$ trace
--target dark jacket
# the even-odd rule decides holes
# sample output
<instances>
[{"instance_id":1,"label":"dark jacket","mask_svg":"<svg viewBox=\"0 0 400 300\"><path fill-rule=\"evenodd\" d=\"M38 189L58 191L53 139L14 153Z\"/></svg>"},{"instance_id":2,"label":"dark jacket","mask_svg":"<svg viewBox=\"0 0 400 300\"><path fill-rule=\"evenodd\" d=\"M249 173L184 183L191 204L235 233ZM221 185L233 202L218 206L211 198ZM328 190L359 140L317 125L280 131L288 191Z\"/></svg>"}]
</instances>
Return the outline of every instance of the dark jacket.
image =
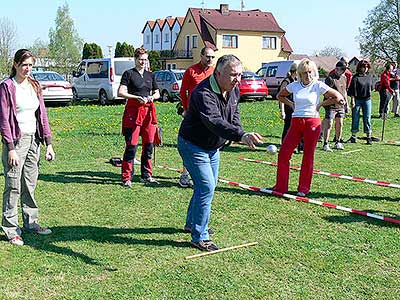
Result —
<instances>
[{"instance_id":1,"label":"dark jacket","mask_svg":"<svg viewBox=\"0 0 400 300\"><path fill-rule=\"evenodd\" d=\"M240 95L238 86L227 94L227 99L225 100L213 75L212 75L204 80L193 90L185 117L180 126L179 135L190 142L198 146L207 150L212 150L220 148L227 140L240 141L244 133L242 126L240 122L240 117L238 107L238 102Z\"/></svg>"},{"instance_id":2,"label":"dark jacket","mask_svg":"<svg viewBox=\"0 0 400 300\"><path fill-rule=\"evenodd\" d=\"M13 150L21 137L21 132L18 123L16 113L16 89L11 78L9 78L0 83L0 131L2 136L2 140L7 146L8 150ZM36 134L39 140L43 144L50 145L52 141L51 132L40 86L38 82L30 78L30 82L35 86L40 88L37 89L37 94L39 101L39 107L35 113L37 122Z\"/></svg>"}]
</instances>

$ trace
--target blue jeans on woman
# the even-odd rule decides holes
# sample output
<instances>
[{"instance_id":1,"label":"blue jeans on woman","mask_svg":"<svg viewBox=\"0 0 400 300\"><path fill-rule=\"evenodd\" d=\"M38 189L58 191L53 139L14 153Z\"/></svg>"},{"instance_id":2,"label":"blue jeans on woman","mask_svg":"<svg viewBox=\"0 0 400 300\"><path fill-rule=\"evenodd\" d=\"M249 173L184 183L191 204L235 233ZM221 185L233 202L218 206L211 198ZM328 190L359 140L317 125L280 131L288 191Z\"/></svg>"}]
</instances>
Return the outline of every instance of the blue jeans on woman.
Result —
<instances>
[{"instance_id":1,"label":"blue jeans on woman","mask_svg":"<svg viewBox=\"0 0 400 300\"><path fill-rule=\"evenodd\" d=\"M352 127L351 131L353 135L359 131L359 129L360 109L362 110L363 116L363 125L364 133L369 134L371 134L372 130L371 125L371 98L364 100L359 99L355 99L355 105L352 110Z\"/></svg>"},{"instance_id":2,"label":"blue jeans on woman","mask_svg":"<svg viewBox=\"0 0 400 300\"><path fill-rule=\"evenodd\" d=\"M211 204L216 186L217 185L219 164L220 155L219 150L207 150L193 144L180 136L178 136L178 150L183 160L184 165L187 169L193 181L193 185L194 191L188 207L186 222L185 227L191 228L192 242L197 242L204 240L209 240L208 226L211 210Z\"/></svg>"}]
</instances>

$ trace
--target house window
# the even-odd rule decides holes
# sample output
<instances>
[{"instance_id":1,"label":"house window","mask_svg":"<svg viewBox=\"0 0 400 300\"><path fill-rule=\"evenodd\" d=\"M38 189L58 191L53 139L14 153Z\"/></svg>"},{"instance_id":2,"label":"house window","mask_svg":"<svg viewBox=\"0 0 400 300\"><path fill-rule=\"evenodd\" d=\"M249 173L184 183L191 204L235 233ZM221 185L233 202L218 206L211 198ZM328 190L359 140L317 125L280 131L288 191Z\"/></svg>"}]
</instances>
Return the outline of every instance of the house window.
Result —
<instances>
[{"instance_id":1,"label":"house window","mask_svg":"<svg viewBox=\"0 0 400 300\"><path fill-rule=\"evenodd\" d=\"M197 35L193 35L192 38L192 48L198 48L198 37Z\"/></svg>"},{"instance_id":2,"label":"house window","mask_svg":"<svg viewBox=\"0 0 400 300\"><path fill-rule=\"evenodd\" d=\"M169 42L169 35L167 32L165 35L165 40L164 38L165 42Z\"/></svg>"},{"instance_id":3,"label":"house window","mask_svg":"<svg viewBox=\"0 0 400 300\"><path fill-rule=\"evenodd\" d=\"M267 36L263 36L262 39L262 48L265 49L276 49L276 37Z\"/></svg>"},{"instance_id":4,"label":"house window","mask_svg":"<svg viewBox=\"0 0 400 300\"><path fill-rule=\"evenodd\" d=\"M156 34L155 37L155 43L159 43L159 34Z\"/></svg>"},{"instance_id":5,"label":"house window","mask_svg":"<svg viewBox=\"0 0 400 300\"><path fill-rule=\"evenodd\" d=\"M176 64L174 62L171 67L171 69L176 69Z\"/></svg>"},{"instance_id":6,"label":"house window","mask_svg":"<svg viewBox=\"0 0 400 300\"><path fill-rule=\"evenodd\" d=\"M150 44L150 35L146 35L146 44Z\"/></svg>"},{"instance_id":7,"label":"house window","mask_svg":"<svg viewBox=\"0 0 400 300\"><path fill-rule=\"evenodd\" d=\"M223 35L223 47L226 48L238 48L238 36L236 35Z\"/></svg>"}]
</instances>

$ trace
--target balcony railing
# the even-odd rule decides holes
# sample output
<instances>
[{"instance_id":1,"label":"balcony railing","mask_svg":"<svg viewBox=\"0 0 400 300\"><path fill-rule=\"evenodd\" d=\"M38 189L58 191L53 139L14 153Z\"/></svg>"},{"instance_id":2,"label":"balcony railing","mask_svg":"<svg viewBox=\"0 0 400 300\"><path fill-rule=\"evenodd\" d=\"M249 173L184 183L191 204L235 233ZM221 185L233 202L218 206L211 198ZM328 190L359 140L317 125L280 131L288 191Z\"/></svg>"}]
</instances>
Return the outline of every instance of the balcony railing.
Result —
<instances>
[{"instance_id":1,"label":"balcony railing","mask_svg":"<svg viewBox=\"0 0 400 300\"><path fill-rule=\"evenodd\" d=\"M170 59L187 58L193 58L192 51L193 50L188 50L181 49L177 50L164 50L160 51L160 59Z\"/></svg>"}]
</instances>

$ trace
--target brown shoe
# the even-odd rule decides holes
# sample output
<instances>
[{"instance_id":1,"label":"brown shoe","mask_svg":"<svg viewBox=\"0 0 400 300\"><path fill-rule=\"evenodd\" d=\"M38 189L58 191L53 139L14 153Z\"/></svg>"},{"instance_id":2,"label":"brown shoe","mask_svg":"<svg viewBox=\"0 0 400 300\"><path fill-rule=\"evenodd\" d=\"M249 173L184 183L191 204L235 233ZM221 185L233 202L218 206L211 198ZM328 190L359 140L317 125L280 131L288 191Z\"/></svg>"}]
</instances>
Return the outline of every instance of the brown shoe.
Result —
<instances>
[{"instance_id":1,"label":"brown shoe","mask_svg":"<svg viewBox=\"0 0 400 300\"><path fill-rule=\"evenodd\" d=\"M191 244L195 247L203 251L205 251L210 252L215 251L219 249L211 240L202 240L198 242L193 242L192 240Z\"/></svg>"}]
</instances>

